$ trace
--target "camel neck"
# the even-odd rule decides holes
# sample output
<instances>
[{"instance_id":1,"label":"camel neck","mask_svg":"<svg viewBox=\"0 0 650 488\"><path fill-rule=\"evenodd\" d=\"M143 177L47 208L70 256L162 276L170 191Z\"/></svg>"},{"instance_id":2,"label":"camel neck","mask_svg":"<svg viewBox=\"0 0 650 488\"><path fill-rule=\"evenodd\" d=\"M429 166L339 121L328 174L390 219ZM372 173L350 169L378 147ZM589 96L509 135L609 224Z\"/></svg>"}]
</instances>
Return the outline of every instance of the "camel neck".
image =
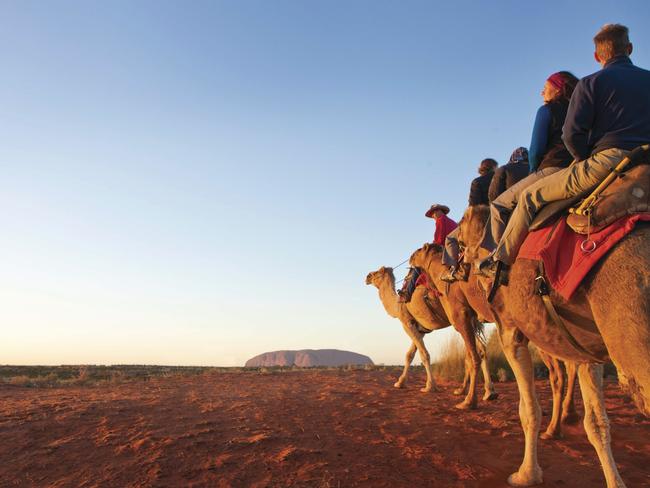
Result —
<instances>
[{"instance_id":1,"label":"camel neck","mask_svg":"<svg viewBox=\"0 0 650 488\"><path fill-rule=\"evenodd\" d=\"M398 296L395 290L394 285L390 280L383 280L380 286L378 287L380 299L386 311L391 317L398 318L399 314L399 307Z\"/></svg>"}]
</instances>

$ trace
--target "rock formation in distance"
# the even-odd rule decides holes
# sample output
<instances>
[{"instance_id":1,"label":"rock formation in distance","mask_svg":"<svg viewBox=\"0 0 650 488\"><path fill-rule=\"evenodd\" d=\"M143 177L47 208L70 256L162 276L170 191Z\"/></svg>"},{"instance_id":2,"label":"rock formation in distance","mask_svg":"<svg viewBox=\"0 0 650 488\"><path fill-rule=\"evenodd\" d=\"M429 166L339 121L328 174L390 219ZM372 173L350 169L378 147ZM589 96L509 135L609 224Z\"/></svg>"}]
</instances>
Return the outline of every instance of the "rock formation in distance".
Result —
<instances>
[{"instance_id":1,"label":"rock formation in distance","mask_svg":"<svg viewBox=\"0 0 650 488\"><path fill-rule=\"evenodd\" d=\"M250 359L246 362L245 367L278 366L292 366L305 367L328 366L360 365L373 364L372 360L367 356L352 352L333 349L321 349L317 350L307 349L294 351L289 350L268 352L261 354Z\"/></svg>"}]
</instances>

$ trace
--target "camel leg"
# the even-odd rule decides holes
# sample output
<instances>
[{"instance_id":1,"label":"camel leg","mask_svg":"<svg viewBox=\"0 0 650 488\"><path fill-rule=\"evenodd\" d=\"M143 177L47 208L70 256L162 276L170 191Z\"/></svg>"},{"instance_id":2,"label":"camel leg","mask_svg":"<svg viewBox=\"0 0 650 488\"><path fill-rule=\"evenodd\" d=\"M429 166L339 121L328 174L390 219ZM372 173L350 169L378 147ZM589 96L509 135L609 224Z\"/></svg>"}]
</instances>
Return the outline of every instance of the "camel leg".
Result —
<instances>
[{"instance_id":1,"label":"camel leg","mask_svg":"<svg viewBox=\"0 0 650 488\"><path fill-rule=\"evenodd\" d=\"M430 361L430 355L424 343L423 336L412 322L403 322L402 324L405 331L412 341L411 347L407 352L404 370L402 374L394 386L400 389L405 382L406 382L410 365L414 357L415 351L416 349L419 354L427 375L427 379L425 387L419 390L423 392L428 392L433 390L433 378Z\"/></svg>"},{"instance_id":2,"label":"camel leg","mask_svg":"<svg viewBox=\"0 0 650 488\"><path fill-rule=\"evenodd\" d=\"M549 380L552 392L552 412L551 419L547 428L540 436L541 439L557 439L561 438L561 425L560 421L561 417L562 397L564 386L564 375L561 363L557 358L548 355L540 351L540 356L549 371Z\"/></svg>"},{"instance_id":3,"label":"camel leg","mask_svg":"<svg viewBox=\"0 0 650 488\"><path fill-rule=\"evenodd\" d=\"M576 363L567 360L565 363L567 378L567 387L562 405L561 424L572 424L578 421L579 417L575 406L574 397L574 393L577 375L577 367Z\"/></svg>"},{"instance_id":4,"label":"camel leg","mask_svg":"<svg viewBox=\"0 0 650 488\"><path fill-rule=\"evenodd\" d=\"M527 345L527 341L518 329L512 328L499 331L504 353L515 375L520 396L519 407L519 414L525 438L525 448L523 461L517 472L513 473L508 479L508 483L513 486L523 487L542 483L543 479L542 471L537 460L537 444L541 421L541 411L536 396L534 386L534 375L531 355Z\"/></svg>"},{"instance_id":5,"label":"camel leg","mask_svg":"<svg viewBox=\"0 0 650 488\"><path fill-rule=\"evenodd\" d=\"M434 389L433 384L433 377L431 367L430 355L424 343L423 335L418 333L414 340L417 346L421 361L426 371L427 378L425 387L420 389L421 392L429 392Z\"/></svg>"},{"instance_id":6,"label":"camel leg","mask_svg":"<svg viewBox=\"0 0 650 488\"><path fill-rule=\"evenodd\" d=\"M464 371L464 376L462 385L458 388L453 391L453 395L457 396L466 395L468 386L469 384L469 370L470 369L465 366Z\"/></svg>"},{"instance_id":7,"label":"camel leg","mask_svg":"<svg viewBox=\"0 0 650 488\"><path fill-rule=\"evenodd\" d=\"M466 350L466 370L469 369L469 383L467 395L463 401L454 407L461 409L473 409L477 407L476 383L481 360L476 345L476 340L473 326L475 318L466 311L462 311L459 315L459 319L455 325L457 329L460 333L464 341Z\"/></svg>"},{"instance_id":8,"label":"camel leg","mask_svg":"<svg viewBox=\"0 0 650 488\"><path fill-rule=\"evenodd\" d=\"M481 357L481 369L483 373L484 381L484 386L485 392L483 397L483 401L490 401L494 400L498 398L498 394L495 390L491 377L488 366L486 345L479 339L477 339L477 348Z\"/></svg>"},{"instance_id":9,"label":"camel leg","mask_svg":"<svg viewBox=\"0 0 650 488\"><path fill-rule=\"evenodd\" d=\"M585 410L584 427L590 442L594 446L602 466L608 488L624 488L625 485L618 472L611 450L610 442L611 442L608 417L605 408L603 392L603 365L589 364L579 364L578 369L578 374Z\"/></svg>"},{"instance_id":10,"label":"camel leg","mask_svg":"<svg viewBox=\"0 0 650 488\"><path fill-rule=\"evenodd\" d=\"M407 351L405 358L405 362L403 371L398 380L394 385L395 388L403 388L408 378L409 369L412 362L414 358L417 347L414 341L411 345Z\"/></svg>"}]
</instances>

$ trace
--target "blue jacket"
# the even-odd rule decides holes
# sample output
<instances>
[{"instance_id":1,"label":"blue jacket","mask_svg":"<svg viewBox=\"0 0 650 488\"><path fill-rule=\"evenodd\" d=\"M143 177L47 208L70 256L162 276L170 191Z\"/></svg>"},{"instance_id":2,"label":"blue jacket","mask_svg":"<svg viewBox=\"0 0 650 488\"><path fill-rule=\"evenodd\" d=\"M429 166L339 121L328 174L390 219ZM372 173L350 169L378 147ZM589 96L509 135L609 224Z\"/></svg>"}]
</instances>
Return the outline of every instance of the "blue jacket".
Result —
<instances>
[{"instance_id":1,"label":"blue jacket","mask_svg":"<svg viewBox=\"0 0 650 488\"><path fill-rule=\"evenodd\" d=\"M549 167L557 167L561 168L568 167L572 161L572 156L568 151L562 139L562 127L566 118L568 106L568 101L562 100L557 100L545 104L538 110L535 121L530 145L529 156L529 165L531 173Z\"/></svg>"},{"instance_id":2,"label":"blue jacket","mask_svg":"<svg viewBox=\"0 0 650 488\"><path fill-rule=\"evenodd\" d=\"M563 140L567 148L576 160L584 160L591 155L609 148L614 148L630 150L644 143L650 142L650 71L634 66L628 56L617 56L608 61L603 69L582 79L577 85L571 99L563 129Z\"/></svg>"}]
</instances>

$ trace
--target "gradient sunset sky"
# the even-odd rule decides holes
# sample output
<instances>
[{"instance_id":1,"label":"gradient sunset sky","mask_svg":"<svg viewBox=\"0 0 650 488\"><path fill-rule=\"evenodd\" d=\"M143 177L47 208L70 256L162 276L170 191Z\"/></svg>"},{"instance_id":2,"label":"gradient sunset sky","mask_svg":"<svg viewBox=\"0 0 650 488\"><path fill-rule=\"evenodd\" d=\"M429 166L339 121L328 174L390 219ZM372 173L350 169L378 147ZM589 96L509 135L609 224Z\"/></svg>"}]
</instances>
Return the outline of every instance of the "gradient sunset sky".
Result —
<instances>
[{"instance_id":1,"label":"gradient sunset sky","mask_svg":"<svg viewBox=\"0 0 650 488\"><path fill-rule=\"evenodd\" d=\"M117 1L1 1L2 110L0 200L0 308L2 364L139 363L238 366L256 354L276 349L339 348L369 355L376 363L399 364L409 343L397 320L387 317L373 288L363 285L366 274L382 265L396 265L433 236L433 222L423 214L434 201L450 205L452 218L460 218L480 159L490 156L504 164L515 147L528 145L544 79L557 70L568 70L581 77L597 70L591 38L604 23L619 22L629 26L636 65L650 69L650 1L452 1L232 1ZM446 330L427 337L430 348L454 335Z\"/></svg>"}]
</instances>

